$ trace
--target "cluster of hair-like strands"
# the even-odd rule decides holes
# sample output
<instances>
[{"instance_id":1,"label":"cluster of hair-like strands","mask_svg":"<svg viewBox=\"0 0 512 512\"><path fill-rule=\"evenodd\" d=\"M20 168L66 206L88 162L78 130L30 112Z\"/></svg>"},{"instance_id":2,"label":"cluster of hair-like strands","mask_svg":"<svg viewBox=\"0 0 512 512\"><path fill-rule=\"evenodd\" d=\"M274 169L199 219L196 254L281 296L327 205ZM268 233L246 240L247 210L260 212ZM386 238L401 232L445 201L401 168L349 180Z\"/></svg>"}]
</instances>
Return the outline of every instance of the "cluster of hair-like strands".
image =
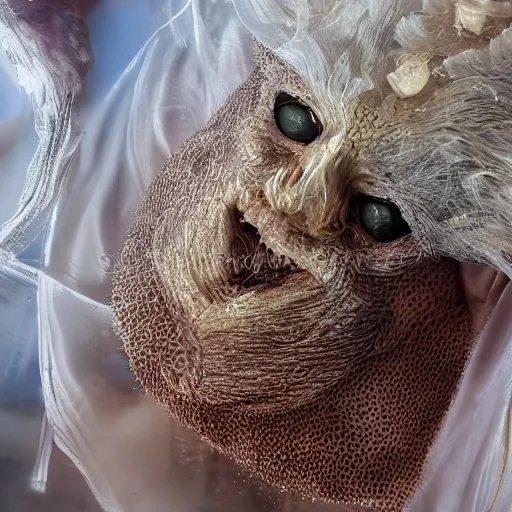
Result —
<instances>
[{"instance_id":1,"label":"cluster of hair-like strands","mask_svg":"<svg viewBox=\"0 0 512 512\"><path fill-rule=\"evenodd\" d=\"M286 214L293 223L297 224L311 234L324 234L327 226L337 225L338 213L340 209L341 197L327 192L331 188L337 186L336 179L340 174L335 172L337 160L321 146L307 150L295 148L288 144L264 114L256 112L252 122L243 130L239 145L244 162L250 163L251 171L250 175L266 172L271 176L264 185L265 197L271 207ZM292 187L289 183L296 180Z\"/></svg>"},{"instance_id":2,"label":"cluster of hair-like strands","mask_svg":"<svg viewBox=\"0 0 512 512\"><path fill-rule=\"evenodd\" d=\"M338 214L347 204L343 201L344 194L332 194L334 189L345 189L354 176L346 164L346 153L337 149L343 138L338 134L326 143L319 141L307 146L301 146L289 140L278 130L274 118L274 100L277 93L284 91L310 104L314 101L307 85L285 62L270 51L260 46L258 50L258 80L261 84L258 94L260 100L248 119L242 119L237 145L237 165L242 163L247 170L241 182L239 172L233 185L243 197L242 203L246 203L255 192L261 191L272 208L285 214L293 224L313 235L331 236L333 225L339 232L344 226L345 213ZM339 118L331 112L325 112L323 103L317 112ZM341 165L347 168L343 174L338 172Z\"/></svg>"},{"instance_id":3,"label":"cluster of hair-like strands","mask_svg":"<svg viewBox=\"0 0 512 512\"><path fill-rule=\"evenodd\" d=\"M283 0L279 2L234 0L242 20L260 42L271 49L290 66L315 93L344 109L365 90L382 91L386 86L386 76L403 56L413 53L423 55L432 73L446 88L433 94L430 102L434 107L423 116L416 116L415 126L408 125L408 132L389 145L380 144L376 167L367 169L370 178L379 184L380 190L399 204L417 237L421 239L427 249L459 259L490 264L511 275L510 259L512 232L512 170L510 162L510 142L507 129L512 113L510 106L510 53L512 42L509 26L512 15L512 2L485 2L478 0L436 0L421 2L362 0L356 2ZM269 193L277 187L276 197L286 198L296 209L304 208L306 183L321 185L326 174L315 173L318 166L313 166L295 190L284 194L280 173L269 185ZM474 34L465 26L460 9L469 9L485 18L480 35ZM388 179L393 174L401 179ZM296 196L291 201L287 194Z\"/></svg>"},{"instance_id":4,"label":"cluster of hair-like strands","mask_svg":"<svg viewBox=\"0 0 512 512\"><path fill-rule=\"evenodd\" d=\"M343 140L350 127L348 105L364 91L374 88L379 89L392 63L389 55L394 45L394 28L411 2L333 1L291 1L271 2L264 0L253 2L234 0L241 18L258 41L285 62L284 66L275 65L276 57L260 49L258 63L264 71L264 80L274 86L278 83L288 92L294 94L293 86L299 82L304 84L304 92L296 94L304 100L319 98L325 99L319 108L327 123L333 119L341 132L326 145L316 144L302 151L292 150L280 141L274 130L270 129L264 113L254 129L248 128L243 137L248 151L263 162L253 162L254 167L268 168L275 159L274 173L265 186L265 194L272 207L286 213L292 220L301 223L308 233L315 235L332 234L332 226L338 231L344 228L348 207L347 193L356 180L367 179L361 171L356 175L343 148ZM293 186L288 186L295 173L300 177ZM268 89L264 101L272 101L272 94ZM282 70L290 65L288 73ZM338 188L339 194L331 193Z\"/></svg>"},{"instance_id":5,"label":"cluster of hair-like strands","mask_svg":"<svg viewBox=\"0 0 512 512\"><path fill-rule=\"evenodd\" d=\"M39 145L31 163L17 212L0 230L0 245L7 249L16 251L28 244L38 231L50 206L57 196L64 178L65 172L78 141L78 135L73 120L73 102L82 91L86 73L90 66L92 58L87 28L84 17L86 9L93 2L66 2L51 0L28 2L24 0L0 0L0 31L3 37L2 46L14 66L19 84L27 92L34 106L35 130L39 138Z\"/></svg>"},{"instance_id":6,"label":"cluster of hair-like strands","mask_svg":"<svg viewBox=\"0 0 512 512\"><path fill-rule=\"evenodd\" d=\"M309 85L339 101L347 102L369 87L379 87L390 65L390 54L395 46L395 28L402 16L422 6L420 1L390 0L319 0L311 2L306 0L255 0L234 0L242 21L260 42L273 50L299 73Z\"/></svg>"},{"instance_id":7,"label":"cluster of hair-like strands","mask_svg":"<svg viewBox=\"0 0 512 512\"><path fill-rule=\"evenodd\" d=\"M69 2L57 0L48 0L33 2L22 0L2 0L0 7L0 21L23 42L34 63L39 62L37 66L41 73L49 75L53 81L58 82L60 91L64 90L69 93L76 94L81 90L85 76L90 66L92 59L87 28L83 17L88 6L95 2ZM23 61L20 49L10 47L8 51L11 58L15 61ZM46 84L46 80L41 80L39 86ZM51 95L51 90L46 93Z\"/></svg>"},{"instance_id":8,"label":"cluster of hair-like strands","mask_svg":"<svg viewBox=\"0 0 512 512\"><path fill-rule=\"evenodd\" d=\"M399 39L404 48L424 51L434 58L436 53L445 57L434 72L446 85L432 97L424 115L416 117L414 127L409 125L408 144L404 146L390 145L385 155L381 154L381 169L398 177L392 182L400 202L418 237L438 252L462 260L489 264L512 276L509 256L512 250L512 171L510 125L512 121L512 97L510 93L512 82L512 29L502 27L511 25L512 2L480 2L475 0L456 4L450 1L429 2L426 13L405 19L399 28ZM453 21L461 4L473 8L482 18L482 37L461 28L454 30Z\"/></svg>"}]
</instances>

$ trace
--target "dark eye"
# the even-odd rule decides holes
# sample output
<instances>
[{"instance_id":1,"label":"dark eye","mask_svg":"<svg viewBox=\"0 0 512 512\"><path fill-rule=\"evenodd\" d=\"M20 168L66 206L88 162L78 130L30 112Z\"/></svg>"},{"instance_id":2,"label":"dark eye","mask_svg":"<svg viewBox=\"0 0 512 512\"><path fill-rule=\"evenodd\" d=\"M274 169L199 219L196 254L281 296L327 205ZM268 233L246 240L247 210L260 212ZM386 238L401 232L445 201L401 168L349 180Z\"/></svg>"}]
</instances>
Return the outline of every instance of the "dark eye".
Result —
<instances>
[{"instance_id":1,"label":"dark eye","mask_svg":"<svg viewBox=\"0 0 512 512\"><path fill-rule=\"evenodd\" d=\"M299 100L285 93L280 93L276 98L274 106L274 118L279 129L285 136L294 141L307 144L317 138L321 131L321 126L317 118L311 109Z\"/></svg>"},{"instance_id":2,"label":"dark eye","mask_svg":"<svg viewBox=\"0 0 512 512\"><path fill-rule=\"evenodd\" d=\"M402 217L401 213L397 206L389 202L364 195L359 195L358 200L359 219L362 225L369 235L377 241L383 243L390 242L405 236L410 233L410 229L408 225Z\"/></svg>"}]
</instances>

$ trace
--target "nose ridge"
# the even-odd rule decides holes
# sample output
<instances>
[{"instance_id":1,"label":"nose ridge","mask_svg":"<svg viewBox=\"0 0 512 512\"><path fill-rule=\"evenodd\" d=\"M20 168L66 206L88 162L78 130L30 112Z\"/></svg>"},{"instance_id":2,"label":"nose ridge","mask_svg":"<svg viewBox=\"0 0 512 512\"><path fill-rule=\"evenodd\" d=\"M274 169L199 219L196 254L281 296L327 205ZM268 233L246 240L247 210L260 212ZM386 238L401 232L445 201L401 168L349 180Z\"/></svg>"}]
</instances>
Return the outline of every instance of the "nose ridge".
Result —
<instances>
[{"instance_id":1,"label":"nose ridge","mask_svg":"<svg viewBox=\"0 0 512 512\"><path fill-rule=\"evenodd\" d=\"M267 181L264 192L267 200L271 208L288 216L295 225L308 234L315 237L339 231L344 225L344 212L347 208L348 200L348 183L350 179L350 166L344 165L346 159L342 149L325 144L307 152L298 164L293 165L286 169L282 169Z\"/></svg>"}]
</instances>

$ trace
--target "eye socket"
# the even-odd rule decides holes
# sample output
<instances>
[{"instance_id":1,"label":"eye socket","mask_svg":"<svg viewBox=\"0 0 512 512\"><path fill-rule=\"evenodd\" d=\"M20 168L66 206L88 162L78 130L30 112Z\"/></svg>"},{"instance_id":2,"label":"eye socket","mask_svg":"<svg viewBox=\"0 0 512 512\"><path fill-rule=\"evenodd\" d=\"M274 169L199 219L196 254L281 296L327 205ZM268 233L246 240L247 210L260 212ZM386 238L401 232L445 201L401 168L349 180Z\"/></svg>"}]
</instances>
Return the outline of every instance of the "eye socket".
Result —
<instances>
[{"instance_id":1,"label":"eye socket","mask_svg":"<svg viewBox=\"0 0 512 512\"><path fill-rule=\"evenodd\" d=\"M369 235L378 242L385 243L391 242L405 236L411 232L410 228L403 218L399 209L395 204L369 196L363 195L358 196L358 204L359 218L362 225Z\"/></svg>"},{"instance_id":2,"label":"eye socket","mask_svg":"<svg viewBox=\"0 0 512 512\"><path fill-rule=\"evenodd\" d=\"M274 106L274 117L278 128L285 136L294 141L307 144L316 139L321 132L321 125L313 111L298 99L286 93L281 93L277 95Z\"/></svg>"}]
</instances>

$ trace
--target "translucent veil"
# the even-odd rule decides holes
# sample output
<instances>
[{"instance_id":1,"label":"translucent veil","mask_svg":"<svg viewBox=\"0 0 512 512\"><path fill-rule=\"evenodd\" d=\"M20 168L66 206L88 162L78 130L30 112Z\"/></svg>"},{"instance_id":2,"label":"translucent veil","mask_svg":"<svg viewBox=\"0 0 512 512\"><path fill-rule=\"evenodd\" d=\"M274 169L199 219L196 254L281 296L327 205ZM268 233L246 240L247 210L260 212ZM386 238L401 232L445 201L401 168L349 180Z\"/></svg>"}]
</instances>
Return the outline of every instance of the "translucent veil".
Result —
<instances>
[{"instance_id":1,"label":"translucent veil","mask_svg":"<svg viewBox=\"0 0 512 512\"><path fill-rule=\"evenodd\" d=\"M253 36L276 49L297 32L278 31L284 26L265 16L265 2L237 0L153 0L126 3L119 0L100 1L85 17L90 31L90 48L83 40L70 50L69 61L60 62L43 46L25 46L26 38L39 38L34 18L19 19L9 14L11 1L0 0L0 96L6 99L0 107L0 171L2 175L0 210L0 425L0 448L16 445L34 466L31 488L43 492L51 469L50 460L54 442L78 467L101 507L107 511L292 510L344 510L337 507L303 503L250 482L226 461L172 422L158 406L141 394L130 373L119 342L113 333L109 298L112 273L116 270L118 254L145 190L166 159L190 135L202 127L232 91L246 79L252 69ZM482 334L460 388L428 460L422 484L409 506L410 510L506 511L512 501L512 471L509 461L511 424L512 326L509 317L512 289L507 287L488 326ZM28 428L19 428L23 406L34 411ZM284 47L280 54L293 63L295 56ZM12 396L16 407L4 402L3 396ZM21 389L34 390L22 397Z\"/></svg>"}]
</instances>

